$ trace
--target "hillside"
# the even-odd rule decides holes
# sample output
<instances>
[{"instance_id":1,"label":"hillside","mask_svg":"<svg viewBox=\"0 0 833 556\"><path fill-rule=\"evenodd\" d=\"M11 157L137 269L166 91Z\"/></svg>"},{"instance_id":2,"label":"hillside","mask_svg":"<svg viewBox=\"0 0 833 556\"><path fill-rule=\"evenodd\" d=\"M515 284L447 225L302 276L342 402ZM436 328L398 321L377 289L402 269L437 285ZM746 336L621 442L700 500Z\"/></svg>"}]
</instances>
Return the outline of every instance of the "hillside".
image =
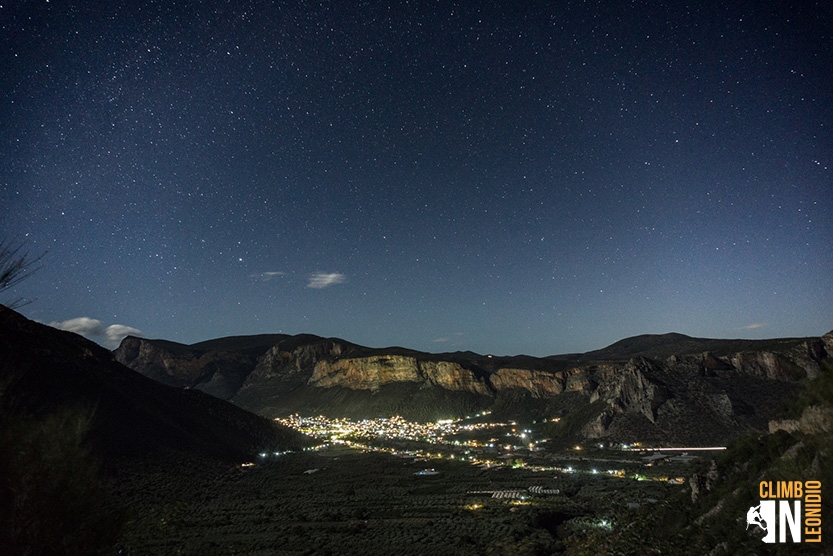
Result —
<instances>
[{"instance_id":1,"label":"hillside","mask_svg":"<svg viewBox=\"0 0 833 556\"><path fill-rule=\"evenodd\" d=\"M110 352L79 336L31 321L10 309L0 306L0 390L5 411L35 416L44 415L69 407L82 409L92 415L91 436L97 450L107 454L141 454L168 449L186 450L221 458L244 460L261 451L301 446L304 442L301 436L228 403L198 391L173 388L149 379L117 363Z\"/></svg>"}]
</instances>

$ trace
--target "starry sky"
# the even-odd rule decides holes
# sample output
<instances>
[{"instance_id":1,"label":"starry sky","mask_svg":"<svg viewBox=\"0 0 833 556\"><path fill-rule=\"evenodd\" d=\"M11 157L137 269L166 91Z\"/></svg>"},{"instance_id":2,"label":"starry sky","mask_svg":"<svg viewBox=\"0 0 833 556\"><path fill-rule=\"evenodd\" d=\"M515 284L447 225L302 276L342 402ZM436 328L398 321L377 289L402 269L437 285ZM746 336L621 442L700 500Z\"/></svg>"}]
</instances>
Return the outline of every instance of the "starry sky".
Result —
<instances>
[{"instance_id":1,"label":"starry sky","mask_svg":"<svg viewBox=\"0 0 833 556\"><path fill-rule=\"evenodd\" d=\"M30 300L19 310L32 319L80 332L112 348L127 333L191 343L221 336L261 333L315 333L375 347L397 345L433 352L471 350L481 353L545 355L589 351L635 334L675 332L704 337L756 338L821 335L833 329L833 12L828 2L718 2L218 1L190 2L150 1L13 0L0 5L0 236L43 256L40 270L4 296Z\"/></svg>"}]
</instances>

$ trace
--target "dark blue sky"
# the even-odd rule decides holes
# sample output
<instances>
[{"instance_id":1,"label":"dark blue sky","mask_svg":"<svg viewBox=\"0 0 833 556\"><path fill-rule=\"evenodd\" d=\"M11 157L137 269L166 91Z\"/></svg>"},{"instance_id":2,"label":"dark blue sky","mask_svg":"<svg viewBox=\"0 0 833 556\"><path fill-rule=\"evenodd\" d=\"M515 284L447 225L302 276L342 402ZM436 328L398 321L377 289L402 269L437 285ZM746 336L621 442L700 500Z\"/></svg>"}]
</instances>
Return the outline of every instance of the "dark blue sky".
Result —
<instances>
[{"instance_id":1,"label":"dark blue sky","mask_svg":"<svg viewBox=\"0 0 833 556\"><path fill-rule=\"evenodd\" d=\"M277 332L337 336L369 346L401 345L421 350L543 355L600 348L626 336L674 331L697 336L746 338L820 335L833 328L833 13L827 2L682 3L626 2L83 2L11 2L0 7L0 235L45 255L42 269L10 293L35 300L21 310L31 318L84 332L109 346L131 327L145 335L189 343L226 335Z\"/></svg>"}]
</instances>

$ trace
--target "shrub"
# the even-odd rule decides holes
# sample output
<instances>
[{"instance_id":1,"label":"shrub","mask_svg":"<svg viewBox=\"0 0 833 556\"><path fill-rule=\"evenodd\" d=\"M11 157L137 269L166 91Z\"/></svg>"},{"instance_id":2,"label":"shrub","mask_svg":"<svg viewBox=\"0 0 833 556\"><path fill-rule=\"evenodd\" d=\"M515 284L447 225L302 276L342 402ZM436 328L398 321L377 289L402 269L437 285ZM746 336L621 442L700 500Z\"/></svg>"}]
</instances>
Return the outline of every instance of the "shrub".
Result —
<instances>
[{"instance_id":1,"label":"shrub","mask_svg":"<svg viewBox=\"0 0 833 556\"><path fill-rule=\"evenodd\" d=\"M9 400L0 393L0 477L4 478L0 485L0 542L5 554L35 555L44 554L101 554L111 552L122 530L123 513L113 508L97 462L89 453L85 441L93 414L92 410L81 408L62 408L37 417L10 410Z\"/></svg>"}]
</instances>

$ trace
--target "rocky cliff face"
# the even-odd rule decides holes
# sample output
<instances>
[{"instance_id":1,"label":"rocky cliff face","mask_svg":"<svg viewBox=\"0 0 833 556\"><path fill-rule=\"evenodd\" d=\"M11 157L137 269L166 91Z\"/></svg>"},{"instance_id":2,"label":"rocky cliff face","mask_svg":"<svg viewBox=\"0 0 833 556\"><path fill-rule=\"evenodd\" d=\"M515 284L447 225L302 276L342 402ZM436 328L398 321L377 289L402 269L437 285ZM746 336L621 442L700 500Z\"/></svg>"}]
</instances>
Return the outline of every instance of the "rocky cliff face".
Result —
<instances>
[{"instance_id":1,"label":"rocky cliff face","mask_svg":"<svg viewBox=\"0 0 833 556\"><path fill-rule=\"evenodd\" d=\"M743 352L731 356L729 360L733 368L752 375L785 381L797 380L808 377L809 374L815 375L818 371L818 366L807 368L802 366L794 359L789 357L784 354L768 352Z\"/></svg>"},{"instance_id":2,"label":"rocky cliff face","mask_svg":"<svg viewBox=\"0 0 833 556\"><path fill-rule=\"evenodd\" d=\"M287 399L294 393L306 388L315 366L319 361L336 359L351 349L351 344L334 340L312 337L302 341L292 338L282 341L271 347L261 356L241 387L230 400L246 409L269 416L284 415L302 409L302 404Z\"/></svg>"},{"instance_id":3,"label":"rocky cliff face","mask_svg":"<svg viewBox=\"0 0 833 556\"><path fill-rule=\"evenodd\" d=\"M192 353L175 355L169 350L158 344L149 342L143 339L129 336L123 340L121 344L113 353L117 361L130 367L144 375L164 383L176 386L189 386L203 377L205 365L198 362L198 357Z\"/></svg>"},{"instance_id":4,"label":"rocky cliff face","mask_svg":"<svg viewBox=\"0 0 833 556\"><path fill-rule=\"evenodd\" d=\"M606 363L573 369L565 375L565 391L581 392L595 408L581 428L582 435L588 438L605 438L616 441L626 441L635 437L657 440L675 438L682 442L707 442L725 439L748 430L762 431L775 425L767 422L803 380L817 376L829 354L828 350L833 342L832 334L829 342L824 339L794 342L782 351L742 351L718 356L710 352L671 356L664 360L636 356L625 363ZM798 423L785 423L777 426L798 427Z\"/></svg>"},{"instance_id":5,"label":"rocky cliff face","mask_svg":"<svg viewBox=\"0 0 833 556\"><path fill-rule=\"evenodd\" d=\"M259 359L263 349L247 347L242 349L224 350L199 348L168 342L143 339L128 336L113 353L117 361L148 377L168 385L198 389L219 398L228 400L239 390Z\"/></svg>"},{"instance_id":6,"label":"rocky cliff face","mask_svg":"<svg viewBox=\"0 0 833 556\"><path fill-rule=\"evenodd\" d=\"M335 415L348 405L354 414L366 407L369 414L394 408L405 414L417 396L423 407L440 407L455 400L485 408L492 404L515 403L544 417L575 413L575 401L562 404L559 400L585 400L586 411L579 429L585 437L616 440L662 438L674 436L694 442L730 436L750 429L765 430L772 415L800 381L817 375L833 348L833 332L820 339L771 341L768 349L749 350L750 340L737 344L745 349L735 352L724 350L732 341L708 341L707 345L718 345L725 351L681 354L661 359L637 355L626 360L586 361L577 358L573 364L530 358L488 358L468 353L437 356L400 349L373 350L338 340L312 336L280 337L272 345L244 350L223 350L128 338L116 352L116 358L142 373L167 383L193 387L227 397L240 406L270 416L315 409ZM686 345L698 345L696 339L687 338Z\"/></svg>"},{"instance_id":7,"label":"rocky cliff face","mask_svg":"<svg viewBox=\"0 0 833 556\"><path fill-rule=\"evenodd\" d=\"M489 377L492 386L497 391L512 389L524 390L534 397L540 399L560 394L564 391L566 378L564 372L552 373L534 370L511 368L501 368Z\"/></svg>"},{"instance_id":8,"label":"rocky cliff face","mask_svg":"<svg viewBox=\"0 0 833 556\"><path fill-rule=\"evenodd\" d=\"M774 420L769 422L769 432L773 433L779 430L783 430L790 433L799 432L803 434L830 434L833 430L833 408L818 406L808 406L803 411L800 419L780 420Z\"/></svg>"},{"instance_id":9,"label":"rocky cliff face","mask_svg":"<svg viewBox=\"0 0 833 556\"><path fill-rule=\"evenodd\" d=\"M355 390L378 390L381 386L395 382L423 382L423 377L419 371L416 359L409 357L381 355L355 359L340 359L332 362L326 361L321 361L316 364L309 385L326 388L340 386Z\"/></svg>"},{"instance_id":10,"label":"rocky cliff face","mask_svg":"<svg viewBox=\"0 0 833 556\"><path fill-rule=\"evenodd\" d=\"M475 375L473 371L463 368L460 364L446 361L420 361L413 357L396 355L381 355L361 358L338 359L334 361L318 361L309 382L311 386L327 388L338 386L354 390L366 390L377 391L384 385L400 382L416 383L421 386L436 386L452 391L464 391L482 395L490 395L491 391L485 381Z\"/></svg>"},{"instance_id":11,"label":"rocky cliff face","mask_svg":"<svg viewBox=\"0 0 833 556\"><path fill-rule=\"evenodd\" d=\"M443 361L436 362L430 361L424 361L419 363L420 370L430 384L451 391L469 392L481 395L492 395L486 380L477 376L472 370L463 368L459 363Z\"/></svg>"},{"instance_id":12,"label":"rocky cliff face","mask_svg":"<svg viewBox=\"0 0 833 556\"><path fill-rule=\"evenodd\" d=\"M666 387L655 378L647 378L662 371L659 363L643 358L636 358L626 363L618 372L612 373L609 379L603 382L590 396L591 403L599 399L603 400L616 413L637 413L643 416L651 422L656 423L658 409L669 397L669 393Z\"/></svg>"},{"instance_id":13,"label":"rocky cliff face","mask_svg":"<svg viewBox=\"0 0 833 556\"><path fill-rule=\"evenodd\" d=\"M274 379L282 381L301 380L305 382L310 378L312 371L318 362L338 358L349 348L345 345L336 341L326 340L322 340L295 346L287 346L280 344L271 347L258 361L246 384L247 387L254 383Z\"/></svg>"}]
</instances>

